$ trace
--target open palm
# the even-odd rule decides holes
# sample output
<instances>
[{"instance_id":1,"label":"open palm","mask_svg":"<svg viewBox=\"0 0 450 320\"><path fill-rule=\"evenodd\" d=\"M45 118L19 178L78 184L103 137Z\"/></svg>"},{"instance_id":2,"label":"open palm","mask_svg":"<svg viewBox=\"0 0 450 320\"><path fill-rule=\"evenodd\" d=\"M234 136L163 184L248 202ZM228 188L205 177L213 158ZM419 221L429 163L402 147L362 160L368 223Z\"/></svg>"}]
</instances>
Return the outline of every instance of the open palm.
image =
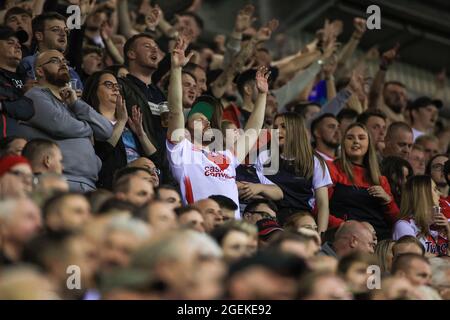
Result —
<instances>
[{"instance_id":1,"label":"open palm","mask_svg":"<svg viewBox=\"0 0 450 320\"><path fill-rule=\"evenodd\" d=\"M186 65L192 57L193 53L190 53L186 58L185 51L188 45L188 43L184 37L180 36L177 40L173 49L172 54L171 61L172 67L182 67Z\"/></svg>"},{"instance_id":2,"label":"open palm","mask_svg":"<svg viewBox=\"0 0 450 320\"><path fill-rule=\"evenodd\" d=\"M270 73L267 67L263 66L260 66L257 71L255 81L256 79L256 85L260 93L266 93L269 91L269 87L268 80Z\"/></svg>"}]
</instances>

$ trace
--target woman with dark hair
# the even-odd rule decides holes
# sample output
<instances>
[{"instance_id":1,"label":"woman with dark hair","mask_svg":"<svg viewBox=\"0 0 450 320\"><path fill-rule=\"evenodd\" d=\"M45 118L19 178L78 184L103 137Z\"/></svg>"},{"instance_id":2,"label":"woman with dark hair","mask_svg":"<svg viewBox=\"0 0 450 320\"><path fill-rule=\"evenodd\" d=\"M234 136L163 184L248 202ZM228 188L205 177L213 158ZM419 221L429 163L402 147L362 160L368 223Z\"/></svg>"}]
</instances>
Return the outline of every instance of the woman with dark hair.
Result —
<instances>
[{"instance_id":1,"label":"woman with dark hair","mask_svg":"<svg viewBox=\"0 0 450 320\"><path fill-rule=\"evenodd\" d=\"M142 121L142 114L135 105L132 109L132 116L128 117L126 104L121 94L118 82L112 71L104 70L95 73L87 79L83 95L83 100L105 117L114 125L114 130L110 139L107 142L95 141L95 151L102 161L102 168L99 174L99 179L97 183L97 187L110 189L115 171L126 166L129 163L143 156L149 157L156 152L156 149L147 136L143 128Z\"/></svg>"},{"instance_id":2,"label":"woman with dark hair","mask_svg":"<svg viewBox=\"0 0 450 320\"><path fill-rule=\"evenodd\" d=\"M383 159L381 166L381 171L383 175L387 178L395 201L398 207L400 206L401 196L401 192L407 180L414 175L412 167L408 161L402 158L394 156L390 156Z\"/></svg>"},{"instance_id":3,"label":"woman with dark hair","mask_svg":"<svg viewBox=\"0 0 450 320\"><path fill-rule=\"evenodd\" d=\"M399 211L391 192L387 177L381 175L374 146L367 128L363 124L355 123L347 127L341 145L341 157L329 164L331 176L333 181L333 187L329 189L330 203L330 227L336 227L346 220L355 220L369 223L375 228L378 239L382 240L391 237L391 227L395 221Z\"/></svg>"}]
</instances>

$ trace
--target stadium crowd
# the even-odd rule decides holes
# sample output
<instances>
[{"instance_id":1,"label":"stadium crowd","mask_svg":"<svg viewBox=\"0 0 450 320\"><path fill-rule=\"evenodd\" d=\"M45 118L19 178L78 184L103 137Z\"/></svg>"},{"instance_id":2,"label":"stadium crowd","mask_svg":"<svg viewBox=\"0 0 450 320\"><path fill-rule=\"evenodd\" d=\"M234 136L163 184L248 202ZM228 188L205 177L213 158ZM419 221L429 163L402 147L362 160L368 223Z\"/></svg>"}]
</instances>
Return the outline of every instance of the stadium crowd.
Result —
<instances>
[{"instance_id":1,"label":"stadium crowd","mask_svg":"<svg viewBox=\"0 0 450 320\"><path fill-rule=\"evenodd\" d=\"M437 77L435 97L412 96L401 81L386 81L386 76L398 57L399 44L381 53L374 49L355 60L355 52L362 37L371 37L363 18L355 17L351 39L342 39L343 21L326 21L310 43L294 54L275 57L265 44L277 34L277 19L258 26L255 6L247 5L235 14L233 31L206 41L207 24L197 14L202 1L180 1L176 11L164 12L154 1L96 0L6 0L0 10L0 299L334 299L417 300L450 299L450 196L450 121L438 113L445 107L441 97L446 84L445 71ZM72 12L66 10L72 4L80 7L80 28L73 28ZM369 74L367 63L378 60L379 67L375 74Z\"/></svg>"}]
</instances>

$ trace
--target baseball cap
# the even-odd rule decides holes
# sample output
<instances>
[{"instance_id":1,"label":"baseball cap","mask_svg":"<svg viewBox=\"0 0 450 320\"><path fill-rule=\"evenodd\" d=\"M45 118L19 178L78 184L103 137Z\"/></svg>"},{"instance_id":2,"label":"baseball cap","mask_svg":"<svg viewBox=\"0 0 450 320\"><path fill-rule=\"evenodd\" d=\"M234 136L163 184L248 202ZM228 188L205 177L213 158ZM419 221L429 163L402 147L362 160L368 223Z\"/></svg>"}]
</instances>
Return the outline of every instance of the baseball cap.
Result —
<instances>
[{"instance_id":1,"label":"baseball cap","mask_svg":"<svg viewBox=\"0 0 450 320\"><path fill-rule=\"evenodd\" d=\"M29 161L24 157L20 156L7 156L0 158L0 177L4 175L7 172L13 167L19 164L26 164L30 165Z\"/></svg>"},{"instance_id":2,"label":"baseball cap","mask_svg":"<svg viewBox=\"0 0 450 320\"><path fill-rule=\"evenodd\" d=\"M187 118L189 119L192 115L196 113L200 113L204 115L210 122L214 111L214 106L213 106L207 102L203 101L198 101L200 102L195 103L192 108L188 114Z\"/></svg>"},{"instance_id":3,"label":"baseball cap","mask_svg":"<svg viewBox=\"0 0 450 320\"><path fill-rule=\"evenodd\" d=\"M426 107L429 105L433 105L437 107L435 108L441 109L443 105L442 101L437 99L432 99L428 97L424 96L422 96L413 101L409 106L409 109L412 110L417 110L417 109Z\"/></svg>"},{"instance_id":4,"label":"baseball cap","mask_svg":"<svg viewBox=\"0 0 450 320\"><path fill-rule=\"evenodd\" d=\"M15 37L20 41L18 42L23 43L27 41L28 39L28 35L25 30L20 30L16 32L12 29L8 27L2 26L0 26L0 40L7 40L11 37Z\"/></svg>"},{"instance_id":5,"label":"baseball cap","mask_svg":"<svg viewBox=\"0 0 450 320\"><path fill-rule=\"evenodd\" d=\"M275 220L266 218L267 219L262 219L258 221L257 222L256 224L258 229L258 233L259 237L263 239L268 239L269 235L276 231L283 231L282 227Z\"/></svg>"}]
</instances>

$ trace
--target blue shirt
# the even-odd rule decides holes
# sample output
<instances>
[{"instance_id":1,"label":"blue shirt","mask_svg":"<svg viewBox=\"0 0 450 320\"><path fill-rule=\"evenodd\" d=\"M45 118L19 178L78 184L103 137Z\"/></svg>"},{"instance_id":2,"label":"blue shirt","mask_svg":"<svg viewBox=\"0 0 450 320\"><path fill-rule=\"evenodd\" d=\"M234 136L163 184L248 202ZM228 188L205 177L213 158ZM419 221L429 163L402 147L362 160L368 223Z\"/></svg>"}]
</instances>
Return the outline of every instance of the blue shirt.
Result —
<instances>
[{"instance_id":1,"label":"blue shirt","mask_svg":"<svg viewBox=\"0 0 450 320\"><path fill-rule=\"evenodd\" d=\"M125 127L123 132L122 135L122 140L124 144L126 153L127 160L127 164L139 158L140 156L138 150L137 144L132 133L129 129Z\"/></svg>"}]
</instances>

